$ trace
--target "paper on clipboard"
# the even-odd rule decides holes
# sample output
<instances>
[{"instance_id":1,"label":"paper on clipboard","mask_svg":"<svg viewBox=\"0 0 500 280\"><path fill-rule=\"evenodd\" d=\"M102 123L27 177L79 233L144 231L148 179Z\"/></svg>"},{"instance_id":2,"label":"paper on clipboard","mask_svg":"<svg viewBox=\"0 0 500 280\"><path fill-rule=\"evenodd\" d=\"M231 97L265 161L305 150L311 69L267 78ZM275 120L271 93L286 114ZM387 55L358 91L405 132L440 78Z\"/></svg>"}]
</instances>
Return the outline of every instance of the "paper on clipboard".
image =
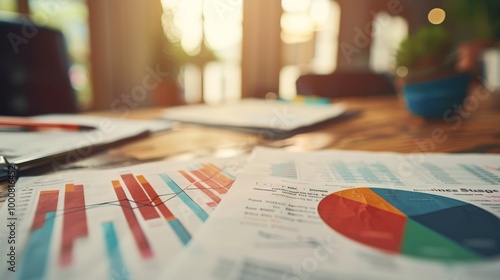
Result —
<instances>
[{"instance_id":1,"label":"paper on clipboard","mask_svg":"<svg viewBox=\"0 0 500 280\"><path fill-rule=\"evenodd\" d=\"M90 125L96 127L95 130L71 132L59 130L39 132L0 132L0 154L6 157L10 162L18 165L21 171L39 165L49 163L54 160L63 157L74 160L85 157L96 151L121 142L127 141L146 136L151 132L170 129L170 123L163 121L149 121L127 120L89 116L73 115L48 115L30 118L31 120L64 123L71 123L83 125ZM68 152L74 152L72 155Z\"/></svg>"},{"instance_id":2,"label":"paper on clipboard","mask_svg":"<svg viewBox=\"0 0 500 280\"><path fill-rule=\"evenodd\" d=\"M249 132L273 132L275 136L283 135L286 137L298 132L302 129L337 118L345 113L347 108L342 104L317 104L295 103L272 100L244 99L238 102L218 105L207 105L207 104L183 106L165 109L162 117L169 120L242 130Z\"/></svg>"}]
</instances>

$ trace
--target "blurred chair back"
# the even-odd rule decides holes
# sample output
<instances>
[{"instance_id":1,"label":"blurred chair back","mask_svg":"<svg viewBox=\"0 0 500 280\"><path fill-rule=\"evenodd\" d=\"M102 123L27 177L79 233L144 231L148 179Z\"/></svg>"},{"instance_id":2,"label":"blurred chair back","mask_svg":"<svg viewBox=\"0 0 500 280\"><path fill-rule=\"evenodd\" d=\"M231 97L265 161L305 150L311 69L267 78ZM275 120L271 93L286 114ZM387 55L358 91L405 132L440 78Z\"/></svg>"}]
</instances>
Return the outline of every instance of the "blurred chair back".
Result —
<instances>
[{"instance_id":1,"label":"blurred chair back","mask_svg":"<svg viewBox=\"0 0 500 280\"><path fill-rule=\"evenodd\" d=\"M68 71L69 67L69 58L63 36L61 32L53 29L35 25L24 17L12 20L0 19L0 115L25 116L50 113L75 113L77 109L75 94L70 82Z\"/></svg>"},{"instance_id":2,"label":"blurred chair back","mask_svg":"<svg viewBox=\"0 0 500 280\"><path fill-rule=\"evenodd\" d=\"M394 95L396 92L393 82L390 76L383 74L373 72L370 70L340 70L332 73L323 75L317 74L306 74L299 77L296 82L297 93L303 95L315 95L325 97L355 97L381 95Z\"/></svg>"}]
</instances>

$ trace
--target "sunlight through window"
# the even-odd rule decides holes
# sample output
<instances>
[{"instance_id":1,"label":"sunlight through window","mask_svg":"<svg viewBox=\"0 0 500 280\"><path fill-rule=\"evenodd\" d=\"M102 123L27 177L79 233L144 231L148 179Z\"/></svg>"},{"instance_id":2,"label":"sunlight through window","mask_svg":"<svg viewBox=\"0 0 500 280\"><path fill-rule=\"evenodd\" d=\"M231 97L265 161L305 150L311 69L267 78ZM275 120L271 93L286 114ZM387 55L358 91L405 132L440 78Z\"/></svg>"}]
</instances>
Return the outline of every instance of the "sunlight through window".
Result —
<instances>
[{"instance_id":1,"label":"sunlight through window","mask_svg":"<svg viewBox=\"0 0 500 280\"><path fill-rule=\"evenodd\" d=\"M185 52L195 57L195 63L184 70L184 79L183 83L187 102L194 102L203 101L209 103L218 103L241 96L241 77L236 78L232 75L228 76L228 69L231 69L231 73L241 73L241 53L243 5L243 0L212 0L208 1L192 0L162 0L164 11L164 20L163 24L165 32L171 43L179 42ZM194 89L199 89L201 96L195 97ZM197 85L192 85L193 82L204 83ZM191 68L196 66L197 72ZM201 75L198 79L193 75Z\"/></svg>"},{"instance_id":2,"label":"sunlight through window","mask_svg":"<svg viewBox=\"0 0 500 280\"><path fill-rule=\"evenodd\" d=\"M408 25L405 19L399 16L392 16L384 12L379 12L374 18L372 41L372 46L370 50L370 67L374 70L380 72L390 72L394 71L395 63L395 54L400 42L408 35Z\"/></svg>"},{"instance_id":3,"label":"sunlight through window","mask_svg":"<svg viewBox=\"0 0 500 280\"><path fill-rule=\"evenodd\" d=\"M281 19L281 38L284 44L283 49L283 61L284 65L280 73L280 97L287 99L293 99L296 95L295 81L302 73L309 72L321 74L332 72L335 68L337 59L336 54L338 43L338 36L340 21L340 10L339 6L335 1L325 0L282 0L283 13Z\"/></svg>"}]
</instances>

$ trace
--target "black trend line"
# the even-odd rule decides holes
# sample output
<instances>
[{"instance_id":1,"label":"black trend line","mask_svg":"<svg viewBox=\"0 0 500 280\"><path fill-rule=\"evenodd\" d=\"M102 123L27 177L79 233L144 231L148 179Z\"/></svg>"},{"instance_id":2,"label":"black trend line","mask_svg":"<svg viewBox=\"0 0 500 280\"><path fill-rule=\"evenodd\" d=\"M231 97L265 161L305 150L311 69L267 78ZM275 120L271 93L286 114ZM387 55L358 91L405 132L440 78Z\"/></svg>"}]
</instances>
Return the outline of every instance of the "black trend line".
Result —
<instances>
[{"instance_id":1,"label":"black trend line","mask_svg":"<svg viewBox=\"0 0 500 280\"><path fill-rule=\"evenodd\" d=\"M200 190L197 188L190 188L196 183L206 182L210 179L214 178L215 175L221 174L226 168L225 166L224 168L220 168L217 172L208 177L204 180L198 180L189 183L186 187L182 188L180 192L176 192L165 194L158 195L155 197L149 199L147 203L140 201L133 200L128 198L124 200L119 199L105 202L98 203L85 205L85 207L73 207L56 210L56 213L61 212L63 213L54 216L53 219L67 214L94 209L99 207L106 206L118 206L122 208L128 208L134 210L143 207L149 206L156 207L165 204L169 201L183 193L187 190ZM134 202L138 206L125 207L120 204L121 200L122 201ZM170 196L168 199L162 200L162 202L158 204L153 204L153 202L156 198L160 198L165 196ZM219 188L205 188L208 189L218 189L223 188L227 190L226 188L234 182L234 179L231 183L224 185ZM165 171L163 174L168 175ZM71 209L73 211L67 211Z\"/></svg>"}]
</instances>

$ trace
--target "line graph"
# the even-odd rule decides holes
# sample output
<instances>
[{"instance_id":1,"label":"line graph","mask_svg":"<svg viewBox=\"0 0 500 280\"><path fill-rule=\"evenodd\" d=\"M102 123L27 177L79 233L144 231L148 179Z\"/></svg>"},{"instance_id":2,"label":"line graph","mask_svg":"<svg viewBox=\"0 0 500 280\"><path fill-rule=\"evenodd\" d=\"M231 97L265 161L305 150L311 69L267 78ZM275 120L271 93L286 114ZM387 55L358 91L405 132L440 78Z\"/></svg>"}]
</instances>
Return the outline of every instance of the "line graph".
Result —
<instances>
[{"instance_id":1,"label":"line graph","mask_svg":"<svg viewBox=\"0 0 500 280\"><path fill-rule=\"evenodd\" d=\"M28 196L37 209L26 209L26 221L31 221L32 225L25 244L20 245L21 280L35 276L50 279L66 270L84 270L84 264L91 259L101 258L107 269L97 272L97 277L107 277L117 271L133 274L143 270L140 264L159 265L174 258L177 252L190 241L193 234L204 222L230 187L237 174L225 165L226 160L221 159L213 162L189 162L181 164L147 164L143 167L111 170L79 175L77 181L66 182L62 180L28 188L23 195ZM208 190L217 197L216 203L213 196L206 195ZM28 263L37 263L35 269ZM127 256L123 256L121 252L127 252Z\"/></svg>"}]
</instances>

